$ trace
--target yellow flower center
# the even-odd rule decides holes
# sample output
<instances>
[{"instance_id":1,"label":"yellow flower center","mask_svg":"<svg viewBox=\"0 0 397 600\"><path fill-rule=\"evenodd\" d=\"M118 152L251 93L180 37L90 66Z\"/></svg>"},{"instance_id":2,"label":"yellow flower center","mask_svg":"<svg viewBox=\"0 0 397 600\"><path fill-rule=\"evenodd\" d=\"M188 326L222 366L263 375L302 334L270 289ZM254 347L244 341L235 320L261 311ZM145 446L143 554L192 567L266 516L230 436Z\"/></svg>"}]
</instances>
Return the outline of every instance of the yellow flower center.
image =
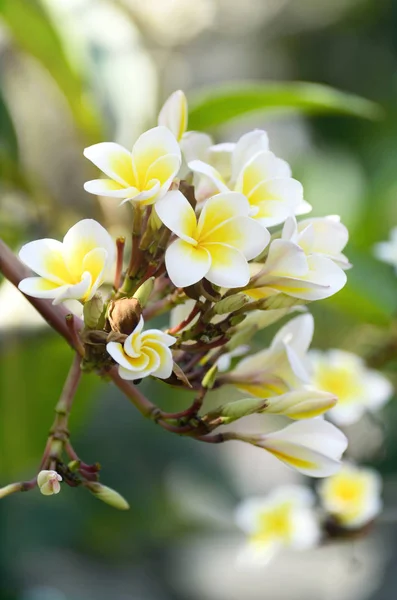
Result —
<instances>
[{"instance_id":1,"label":"yellow flower center","mask_svg":"<svg viewBox=\"0 0 397 600\"><path fill-rule=\"evenodd\" d=\"M321 366L315 375L315 386L319 389L333 393L338 399L339 404L346 404L355 400L362 394L362 386L357 375L357 373L343 366L326 366Z\"/></svg>"},{"instance_id":2,"label":"yellow flower center","mask_svg":"<svg viewBox=\"0 0 397 600\"><path fill-rule=\"evenodd\" d=\"M269 510L267 510L258 516L258 529L251 537L251 541L257 544L266 543L276 539L282 539L286 544L290 540L292 533L292 504L289 502L284 502L281 505Z\"/></svg>"}]
</instances>

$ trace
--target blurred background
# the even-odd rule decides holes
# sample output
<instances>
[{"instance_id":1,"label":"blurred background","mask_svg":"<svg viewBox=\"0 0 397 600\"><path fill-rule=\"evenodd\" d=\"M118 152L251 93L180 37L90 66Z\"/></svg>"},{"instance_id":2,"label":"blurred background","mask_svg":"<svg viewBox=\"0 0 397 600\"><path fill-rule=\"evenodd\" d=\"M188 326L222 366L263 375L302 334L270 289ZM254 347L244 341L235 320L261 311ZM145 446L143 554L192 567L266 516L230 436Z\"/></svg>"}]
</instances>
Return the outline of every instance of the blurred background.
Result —
<instances>
[{"instance_id":1,"label":"blurred background","mask_svg":"<svg viewBox=\"0 0 397 600\"><path fill-rule=\"evenodd\" d=\"M311 306L316 322L314 348L340 347L362 354L395 328L394 315L397 308L397 279L392 268L375 261L371 248L397 224L397 3L389 0L144 0L0 0L0 234L17 251L24 242L43 237L61 237L76 220L92 215L119 236L128 226L128 206L124 213L112 199L99 200L83 191L83 183L97 172L82 156L83 147L99 141L116 141L130 147L144 129L155 125L160 105L174 89L184 89L195 110L190 128L208 125L218 141L235 141L243 132L256 127L268 130L273 150L292 164L295 177L302 181L314 215L340 214L352 237L346 253L355 267L348 274L348 286L334 298ZM239 500L302 479L262 451L236 443L212 447L174 436L145 421L118 391L87 374L78 393L71 420L72 442L85 461L102 463L102 481L120 491L132 505L128 513L117 512L81 490L64 487L60 496L46 499L37 491L13 496L0 502L0 600L207 600L395 599L397 588L397 440L397 406L392 400L376 423L368 418L349 428L350 456L382 471L386 511L367 536L303 553L283 553L267 569L235 569L234 559L243 537L233 524L233 512ZM71 352L7 282L0 282L0 485L32 476L40 459L56 403L71 361ZM248 81L260 83L265 91L269 82L307 81L321 83L373 100L382 107L383 117L377 120L358 100L339 98L336 110L333 96L301 102L284 95L277 110L250 111L250 101L239 103L240 117L231 121L211 113L211 102L202 102L204 87L210 95L227 85L239 89ZM164 386L145 382L142 389L165 409L180 410L191 399ZM270 420L258 416L248 419L247 429L264 432ZM258 348L269 341L280 323L255 340ZM386 373L396 382L397 364L389 363ZM213 393L210 403L221 402L220 394ZM274 418L270 426L284 424Z\"/></svg>"}]
</instances>

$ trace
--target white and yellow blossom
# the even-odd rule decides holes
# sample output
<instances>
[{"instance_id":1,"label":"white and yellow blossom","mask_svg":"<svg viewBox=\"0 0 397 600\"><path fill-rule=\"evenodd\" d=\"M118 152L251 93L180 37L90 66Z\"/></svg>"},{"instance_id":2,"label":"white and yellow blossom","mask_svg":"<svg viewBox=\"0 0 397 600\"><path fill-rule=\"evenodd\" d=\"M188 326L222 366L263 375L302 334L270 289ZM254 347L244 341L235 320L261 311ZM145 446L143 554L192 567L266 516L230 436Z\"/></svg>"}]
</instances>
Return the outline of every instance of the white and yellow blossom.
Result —
<instances>
[{"instance_id":1,"label":"white and yellow blossom","mask_svg":"<svg viewBox=\"0 0 397 600\"><path fill-rule=\"evenodd\" d=\"M85 219L74 225L67 233L62 242L51 239L42 239L28 243L22 247L19 253L20 259L30 268L40 276L22 279L18 287L22 292L33 297L53 299L53 304L58 304L66 300L74 299L83 302L90 300L109 275L114 265L116 251L114 241L105 229L96 221L89 219Z\"/></svg>"},{"instance_id":2,"label":"white and yellow blossom","mask_svg":"<svg viewBox=\"0 0 397 600\"><path fill-rule=\"evenodd\" d=\"M339 472L321 483L318 490L322 505L325 511L334 518L339 525L348 529L356 529L364 526L378 515L382 508L381 491L382 483L380 475L374 469L361 468L345 463Z\"/></svg>"},{"instance_id":3,"label":"white and yellow blossom","mask_svg":"<svg viewBox=\"0 0 397 600\"><path fill-rule=\"evenodd\" d=\"M158 117L158 125L167 127L173 134L179 143L187 129L188 117L188 106L186 96L182 90L178 90L171 94L162 107Z\"/></svg>"},{"instance_id":4,"label":"white and yellow blossom","mask_svg":"<svg viewBox=\"0 0 397 600\"><path fill-rule=\"evenodd\" d=\"M52 470L41 470L37 477L37 483L41 493L44 495L49 495L58 494L61 489L60 482L62 481L62 477L56 471Z\"/></svg>"},{"instance_id":5,"label":"white and yellow blossom","mask_svg":"<svg viewBox=\"0 0 397 600\"><path fill-rule=\"evenodd\" d=\"M119 374L121 378L132 381L146 377L150 375L162 379L166 379L170 377L173 367L173 359L170 347L175 343L176 338L156 329L150 329L143 332L144 321L141 316L139 323L131 334L125 339L124 344L116 342L109 342L106 347L107 351L113 359L119 366Z\"/></svg>"},{"instance_id":6,"label":"white and yellow blossom","mask_svg":"<svg viewBox=\"0 0 397 600\"><path fill-rule=\"evenodd\" d=\"M387 241L380 242L375 245L374 250L375 256L380 260L393 266L397 273L397 226L391 229L389 236L391 238Z\"/></svg>"},{"instance_id":7,"label":"white and yellow blossom","mask_svg":"<svg viewBox=\"0 0 397 600\"><path fill-rule=\"evenodd\" d=\"M314 254L323 256L329 258L343 269L347 269L351 267L348 259L342 252L348 242L349 236L347 228L341 223L339 215L328 215L330 216L311 218L302 220L297 223L290 221L291 231L289 235L289 239L295 242L304 250L306 255Z\"/></svg>"},{"instance_id":8,"label":"white and yellow blossom","mask_svg":"<svg viewBox=\"0 0 397 600\"><path fill-rule=\"evenodd\" d=\"M329 412L329 416L337 425L348 425L358 421L365 412L378 410L393 396L393 387L389 380L379 372L367 368L362 358L352 353L336 349L325 352L313 351L309 354L312 374L311 383L316 389L328 391L334 394L338 399L336 406Z\"/></svg>"},{"instance_id":9,"label":"white and yellow blossom","mask_svg":"<svg viewBox=\"0 0 397 600\"><path fill-rule=\"evenodd\" d=\"M153 204L167 192L181 165L181 153L177 140L167 127L161 126L149 130L142 134L135 143L131 152L118 144L109 142L99 143L84 149L84 155L107 175L107 179L99 179L86 182L84 188L90 193L122 199L122 203L129 201L146 205Z\"/></svg>"},{"instance_id":10,"label":"white and yellow blossom","mask_svg":"<svg viewBox=\"0 0 397 600\"><path fill-rule=\"evenodd\" d=\"M254 287L244 292L256 299L265 298L279 292L298 298L311 301L327 298L341 290L346 282L346 275L339 265L345 258L339 253L340 241L336 240L333 246L327 238L322 239L317 232L322 230L311 223L299 233L295 218L289 217L284 224L281 239L275 239L270 244L267 258L264 265L255 264L251 266L252 275L258 275ZM335 256L330 254L337 249ZM345 268L349 265L344 263Z\"/></svg>"},{"instance_id":11,"label":"white and yellow blossom","mask_svg":"<svg viewBox=\"0 0 397 600\"><path fill-rule=\"evenodd\" d=\"M205 278L216 285L231 288L247 285L250 276L248 262L263 251L270 239L270 233L249 217L249 204L243 195L229 192L212 197L206 202L198 220L193 209L184 195L178 191L170 192L156 204L156 212L161 220L178 238L168 248L165 255L165 263L169 277L176 287L187 287Z\"/></svg>"},{"instance_id":12,"label":"white and yellow blossom","mask_svg":"<svg viewBox=\"0 0 397 600\"><path fill-rule=\"evenodd\" d=\"M289 215L302 214L311 210L310 206L303 198L303 189L301 183L291 177L291 169L285 161L276 157L268 148L268 140L266 132L259 130L255 130L246 134L234 145L227 144L209 147L207 151L207 161L215 165L209 164L203 160L193 160L189 162L189 168L196 174L200 176L197 183L197 198L200 200L213 194L230 190L236 191L245 195L251 205L251 216L267 227L283 223Z\"/></svg>"},{"instance_id":13,"label":"white and yellow blossom","mask_svg":"<svg viewBox=\"0 0 397 600\"><path fill-rule=\"evenodd\" d=\"M321 417L297 421L281 430L268 434L252 436L239 436L240 439L266 450L290 467L308 476L315 477L327 477L337 472L341 464L340 459L347 446L347 438L341 431Z\"/></svg>"},{"instance_id":14,"label":"white and yellow blossom","mask_svg":"<svg viewBox=\"0 0 397 600\"><path fill-rule=\"evenodd\" d=\"M236 511L236 524L247 534L247 541L239 556L239 562L255 565L263 565L268 563L277 553L285 548L304 550L316 546L322 536L318 518L314 509L315 497L308 487L294 485L287 485L278 488L265 497L254 497L241 502Z\"/></svg>"}]
</instances>

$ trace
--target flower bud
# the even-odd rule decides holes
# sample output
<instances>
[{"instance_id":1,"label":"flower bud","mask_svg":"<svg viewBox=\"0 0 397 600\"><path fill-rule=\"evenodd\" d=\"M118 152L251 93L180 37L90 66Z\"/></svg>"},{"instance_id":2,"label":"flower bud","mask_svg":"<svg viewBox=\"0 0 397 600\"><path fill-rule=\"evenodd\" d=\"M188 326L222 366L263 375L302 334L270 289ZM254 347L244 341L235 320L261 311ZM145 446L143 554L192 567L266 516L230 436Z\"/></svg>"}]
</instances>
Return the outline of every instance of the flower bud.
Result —
<instances>
[{"instance_id":1,"label":"flower bud","mask_svg":"<svg viewBox=\"0 0 397 600\"><path fill-rule=\"evenodd\" d=\"M252 414L261 412L265 410L267 405L267 400L253 397L239 400L228 403L220 407L215 411L208 415L209 420L220 419L222 424L229 424L241 418Z\"/></svg>"},{"instance_id":2,"label":"flower bud","mask_svg":"<svg viewBox=\"0 0 397 600\"><path fill-rule=\"evenodd\" d=\"M250 298L243 294L234 294L234 295L224 298L214 305L213 310L215 314L224 314L232 312L238 310L248 303L250 302Z\"/></svg>"},{"instance_id":3,"label":"flower bud","mask_svg":"<svg viewBox=\"0 0 397 600\"><path fill-rule=\"evenodd\" d=\"M138 299L134 298L122 298L115 301L111 301L109 304L107 318L112 331L128 335L135 329L139 321L141 314L141 307Z\"/></svg>"},{"instance_id":4,"label":"flower bud","mask_svg":"<svg viewBox=\"0 0 397 600\"><path fill-rule=\"evenodd\" d=\"M133 297L139 301L141 308L145 307L146 304L153 290L155 278L151 277L144 282L138 289L134 294Z\"/></svg>"},{"instance_id":5,"label":"flower bud","mask_svg":"<svg viewBox=\"0 0 397 600\"><path fill-rule=\"evenodd\" d=\"M92 493L99 499L109 505L119 510L128 510L130 507L127 501L116 491L112 489L97 482L88 482L84 484L89 490Z\"/></svg>"},{"instance_id":6,"label":"flower bud","mask_svg":"<svg viewBox=\"0 0 397 600\"><path fill-rule=\"evenodd\" d=\"M218 367L215 363L206 373L202 381L202 385L204 388L211 389L213 386L215 382L218 371Z\"/></svg>"},{"instance_id":7,"label":"flower bud","mask_svg":"<svg viewBox=\"0 0 397 600\"><path fill-rule=\"evenodd\" d=\"M61 488L59 483L62 481L62 477L56 471L52 470L41 470L37 477L37 483L41 493L44 495L49 495L58 494Z\"/></svg>"},{"instance_id":8,"label":"flower bud","mask_svg":"<svg viewBox=\"0 0 397 600\"><path fill-rule=\"evenodd\" d=\"M85 303L83 310L84 322L87 328L92 329L102 329L103 325L101 326L99 322L103 313L104 306L103 297L99 294L95 294L92 299Z\"/></svg>"}]
</instances>

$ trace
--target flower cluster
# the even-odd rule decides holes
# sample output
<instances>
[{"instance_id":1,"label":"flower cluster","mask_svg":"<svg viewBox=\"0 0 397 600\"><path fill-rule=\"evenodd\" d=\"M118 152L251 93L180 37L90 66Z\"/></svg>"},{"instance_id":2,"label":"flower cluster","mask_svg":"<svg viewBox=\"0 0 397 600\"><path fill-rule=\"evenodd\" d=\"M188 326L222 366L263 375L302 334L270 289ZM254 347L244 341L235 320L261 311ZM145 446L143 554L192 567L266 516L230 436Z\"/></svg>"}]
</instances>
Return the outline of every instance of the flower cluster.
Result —
<instances>
[{"instance_id":1,"label":"flower cluster","mask_svg":"<svg viewBox=\"0 0 397 600\"><path fill-rule=\"evenodd\" d=\"M382 375L367 370L362 360L334 351L329 360L308 351L315 323L305 307L309 302L330 297L343 288L350 263L343 253L349 234L337 216L295 219L312 208L304 199L302 185L292 177L290 166L270 150L268 136L262 129L248 132L235 143L215 144L206 133L188 131L188 105L182 91L172 94L159 113L158 125L141 135L130 150L110 141L87 147L83 154L106 176L84 184L89 193L116 198L132 206L131 241L113 238L98 222L88 219L74 225L61 242L49 238L28 243L20 250L20 259L39 276L20 280L19 287L23 293L58 304L71 299L81 302L84 320L69 333L83 369L111 376L141 410L167 430L211 443L239 440L261 448L294 469L314 477L335 476L348 442L344 434L321 416L328 410L335 423L351 422L367 408L381 405L390 397L391 387ZM254 544L263 543L269 553L280 533L299 546L302 526L314 541L318 536L308 514L310 501L299 492L280 507L278 498L263 504L258 532L251 523ZM60 479L55 477L52 465L63 465L62 480L71 485L82 484L103 500L125 508L125 501L98 484L98 468L78 461L62 438L53 437L58 444L45 464L38 483L43 493L58 493ZM195 393L193 404L178 413L165 413L135 389L141 379L150 376ZM213 434L217 428L253 413L278 414L295 421L273 433L244 435L231 431ZM240 399L204 414L200 410L208 389L231 384L243 393ZM279 329L270 346L250 354L251 342L257 332L294 311L301 312ZM143 328L151 318L172 311L169 329ZM54 431L65 431L64 412L59 412ZM69 449L72 462L65 466L61 459L62 449ZM286 522L300 514L298 530Z\"/></svg>"}]
</instances>

